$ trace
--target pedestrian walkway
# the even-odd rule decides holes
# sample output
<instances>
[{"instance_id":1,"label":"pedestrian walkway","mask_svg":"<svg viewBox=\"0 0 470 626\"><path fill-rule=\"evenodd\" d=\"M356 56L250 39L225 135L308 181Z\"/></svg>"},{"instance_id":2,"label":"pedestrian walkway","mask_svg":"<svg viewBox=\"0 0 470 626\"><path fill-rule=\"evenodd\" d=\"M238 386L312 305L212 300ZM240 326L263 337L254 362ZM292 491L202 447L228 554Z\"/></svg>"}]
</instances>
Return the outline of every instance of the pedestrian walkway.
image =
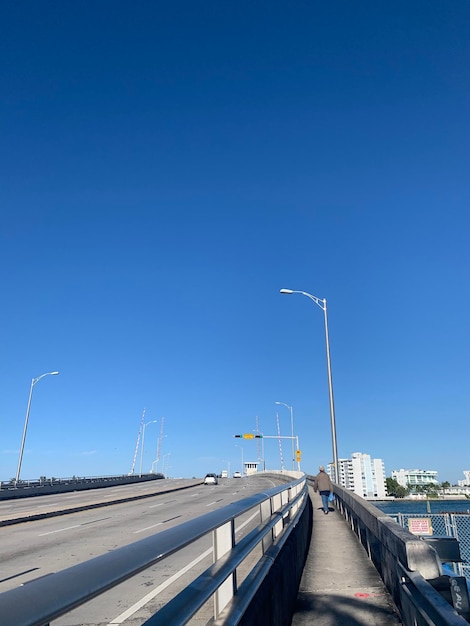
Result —
<instances>
[{"instance_id":1,"label":"pedestrian walkway","mask_svg":"<svg viewBox=\"0 0 470 626\"><path fill-rule=\"evenodd\" d=\"M402 624L396 611L393 602L373 564L369 559L366 552L344 519L334 508L332 503L328 514L323 513L320 496L309 489L313 507L313 528L310 548L298 593L296 609L291 626L302 626L314 624L318 626L361 626L365 625L386 626L397 626Z\"/></svg>"}]
</instances>

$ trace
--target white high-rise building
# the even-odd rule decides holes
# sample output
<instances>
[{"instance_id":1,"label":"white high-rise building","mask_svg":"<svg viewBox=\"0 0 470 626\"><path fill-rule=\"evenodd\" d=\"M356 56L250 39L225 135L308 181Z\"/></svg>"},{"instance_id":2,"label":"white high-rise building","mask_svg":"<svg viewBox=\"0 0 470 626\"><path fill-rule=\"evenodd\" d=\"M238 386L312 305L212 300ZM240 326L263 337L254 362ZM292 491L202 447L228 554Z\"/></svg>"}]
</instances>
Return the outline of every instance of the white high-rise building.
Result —
<instances>
[{"instance_id":1,"label":"white high-rise building","mask_svg":"<svg viewBox=\"0 0 470 626\"><path fill-rule=\"evenodd\" d=\"M396 480L402 487L412 486L436 484L438 483L437 476L438 472L434 470L422 470L416 469L410 470L401 469L391 471L391 478Z\"/></svg>"},{"instance_id":2,"label":"white high-rise building","mask_svg":"<svg viewBox=\"0 0 470 626\"><path fill-rule=\"evenodd\" d=\"M343 487L356 493L358 496L369 499L378 499L386 497L385 469L383 459L372 459L369 454L357 452L352 454L350 459L338 459L338 478L337 483ZM333 464L328 464L328 472L333 481L335 478Z\"/></svg>"},{"instance_id":3,"label":"white high-rise building","mask_svg":"<svg viewBox=\"0 0 470 626\"><path fill-rule=\"evenodd\" d=\"M458 481L458 485L461 486L470 486L470 470L465 470L463 471L465 478L463 481Z\"/></svg>"}]
</instances>

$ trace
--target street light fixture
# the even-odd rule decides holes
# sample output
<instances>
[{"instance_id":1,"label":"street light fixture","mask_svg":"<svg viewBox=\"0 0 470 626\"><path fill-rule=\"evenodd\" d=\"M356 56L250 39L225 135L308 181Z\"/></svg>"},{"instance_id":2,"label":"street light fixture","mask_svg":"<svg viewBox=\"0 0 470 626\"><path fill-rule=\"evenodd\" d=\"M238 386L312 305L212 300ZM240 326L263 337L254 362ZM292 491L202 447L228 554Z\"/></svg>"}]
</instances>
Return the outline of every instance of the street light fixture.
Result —
<instances>
[{"instance_id":1,"label":"street light fixture","mask_svg":"<svg viewBox=\"0 0 470 626\"><path fill-rule=\"evenodd\" d=\"M335 481L338 481L338 470L339 472L336 434L335 415L333 390L331 364L328 327L327 310L327 303L326 299L321 299L313 295L306 292L287 289L281 289L280 294L300 294L307 297L323 310L324 314L324 318L326 345L326 355L328 376L329 396L331 431L332 440L333 460L335 475Z\"/></svg>"},{"instance_id":2,"label":"street light fixture","mask_svg":"<svg viewBox=\"0 0 470 626\"><path fill-rule=\"evenodd\" d=\"M293 407L283 402L280 402L276 401L275 404L284 406L290 410L291 426L291 431L292 453L292 468L294 471L295 467L295 460L294 439L294 430L293 411Z\"/></svg>"},{"instance_id":3,"label":"street light fixture","mask_svg":"<svg viewBox=\"0 0 470 626\"><path fill-rule=\"evenodd\" d=\"M142 438L141 456L140 461L140 471L139 473L141 477L142 475L142 468L143 460L144 448L144 444L145 432L146 426L152 423L155 423L159 420L153 420L148 422L143 425Z\"/></svg>"},{"instance_id":4,"label":"street light fixture","mask_svg":"<svg viewBox=\"0 0 470 626\"><path fill-rule=\"evenodd\" d=\"M51 375L57 375L59 374L58 370L57 371L45 373L36 378L32 378L30 389L27 408L25 419L22 439L21 443L18 463L16 475L15 480L15 485L17 484L20 478L20 474L23 454L28 424L32 397L33 389L36 383L46 376Z\"/></svg>"}]
</instances>

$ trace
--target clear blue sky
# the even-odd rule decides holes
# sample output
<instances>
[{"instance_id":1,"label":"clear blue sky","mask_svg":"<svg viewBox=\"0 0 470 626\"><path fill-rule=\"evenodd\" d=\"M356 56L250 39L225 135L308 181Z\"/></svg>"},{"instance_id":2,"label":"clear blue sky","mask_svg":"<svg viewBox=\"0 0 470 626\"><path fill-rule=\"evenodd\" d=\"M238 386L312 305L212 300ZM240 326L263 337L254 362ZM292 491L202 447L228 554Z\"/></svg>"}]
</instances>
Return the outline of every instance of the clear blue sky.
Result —
<instances>
[{"instance_id":1,"label":"clear blue sky","mask_svg":"<svg viewBox=\"0 0 470 626\"><path fill-rule=\"evenodd\" d=\"M21 477L121 474L131 470L143 408L148 421L165 419L161 452L171 476L198 476L225 468L240 469L242 447L245 460L256 460L256 443L232 438L257 427L266 435L277 435L276 412L283 435L290 435L290 411L275 401L292 405L304 470L312 474L332 459L323 312L306 297L279 295L281 287L306 291L328 301L339 457L360 451L385 460L386 475L399 468L436 469L440 480L458 481L469 467L470 426L470 210L470 3L466 1L265 2L113 1L50 3L33 1L1 4L0 196L1 222L0 478L7 481L15 475L31 379L57 369L61 375L44 377L34 388ZM148 471L155 456L160 423L146 426L143 467ZM279 442L265 439L267 466L280 467ZM291 442L284 439L283 454L289 467Z\"/></svg>"}]
</instances>

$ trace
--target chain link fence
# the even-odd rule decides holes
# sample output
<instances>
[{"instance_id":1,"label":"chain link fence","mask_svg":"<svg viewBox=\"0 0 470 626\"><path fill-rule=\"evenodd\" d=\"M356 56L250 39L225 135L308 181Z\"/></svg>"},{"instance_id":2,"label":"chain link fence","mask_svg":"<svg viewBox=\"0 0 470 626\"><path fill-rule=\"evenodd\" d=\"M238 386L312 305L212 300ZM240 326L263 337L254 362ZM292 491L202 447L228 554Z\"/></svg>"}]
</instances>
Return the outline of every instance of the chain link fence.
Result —
<instances>
[{"instance_id":1,"label":"chain link fence","mask_svg":"<svg viewBox=\"0 0 470 626\"><path fill-rule=\"evenodd\" d=\"M430 536L442 536L455 537L459 542L462 563L453 563L452 568L457 575L464 576L470 581L470 514L443 513L439 514L409 514L399 513L388 515L407 530L410 525L410 520L417 519L422 519L429 520Z\"/></svg>"}]
</instances>

